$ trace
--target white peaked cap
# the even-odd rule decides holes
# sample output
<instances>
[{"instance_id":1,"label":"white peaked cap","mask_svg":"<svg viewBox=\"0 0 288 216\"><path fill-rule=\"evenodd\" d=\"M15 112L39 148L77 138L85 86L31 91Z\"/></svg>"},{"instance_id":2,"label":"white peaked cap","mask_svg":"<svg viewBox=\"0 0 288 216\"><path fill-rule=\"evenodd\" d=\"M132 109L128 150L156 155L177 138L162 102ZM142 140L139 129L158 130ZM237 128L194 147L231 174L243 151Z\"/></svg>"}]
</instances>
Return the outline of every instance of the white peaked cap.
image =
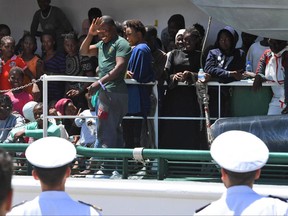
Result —
<instances>
[{"instance_id":1,"label":"white peaked cap","mask_svg":"<svg viewBox=\"0 0 288 216\"><path fill-rule=\"evenodd\" d=\"M27 102L23 107L22 110L24 118L30 121L31 122L35 121L34 114L33 110L35 106L38 103L34 101L29 101L31 102Z\"/></svg>"},{"instance_id":2,"label":"white peaked cap","mask_svg":"<svg viewBox=\"0 0 288 216\"><path fill-rule=\"evenodd\" d=\"M228 131L221 134L214 140L211 146L210 152L212 157L218 165L227 170L240 173L254 171L263 167L266 163L269 157L269 151L267 147L263 141L256 136L250 133L242 131L232 130L233 131Z\"/></svg>"},{"instance_id":3,"label":"white peaked cap","mask_svg":"<svg viewBox=\"0 0 288 216\"><path fill-rule=\"evenodd\" d=\"M76 156L76 150L74 145L66 139L57 137L46 137L39 139L34 142L28 146L25 153L27 160L33 165L40 168L55 168L63 166L73 161Z\"/></svg>"}]
</instances>

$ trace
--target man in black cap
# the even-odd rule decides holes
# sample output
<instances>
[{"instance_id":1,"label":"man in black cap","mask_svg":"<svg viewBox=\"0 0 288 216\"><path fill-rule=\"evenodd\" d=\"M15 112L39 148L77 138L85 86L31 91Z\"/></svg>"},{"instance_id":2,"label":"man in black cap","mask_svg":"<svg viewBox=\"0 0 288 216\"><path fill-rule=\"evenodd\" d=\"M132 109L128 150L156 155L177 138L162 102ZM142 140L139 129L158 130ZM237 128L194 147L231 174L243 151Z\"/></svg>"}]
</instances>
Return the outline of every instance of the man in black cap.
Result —
<instances>
[{"instance_id":1,"label":"man in black cap","mask_svg":"<svg viewBox=\"0 0 288 216\"><path fill-rule=\"evenodd\" d=\"M99 216L100 214L96 208L82 202L74 201L65 191L65 185L66 179L70 176L71 170L70 165L76 156L76 150L73 144L65 139L57 137L46 137L38 140L29 145L25 153L27 159L33 166L32 174L35 179L40 181L42 193L34 199L17 206L12 209L9 215L87 215L95 215Z\"/></svg>"},{"instance_id":2,"label":"man in black cap","mask_svg":"<svg viewBox=\"0 0 288 216\"><path fill-rule=\"evenodd\" d=\"M260 177L261 169L266 163L269 157L269 150L263 141L254 135L248 132L232 130L221 134L213 141L211 148L211 155L214 160L221 168L221 179L227 189L223 194L220 199L196 211L196 215L288 215L288 204L280 199L264 196L257 193L252 189L255 180L256 180Z\"/></svg>"}]
</instances>

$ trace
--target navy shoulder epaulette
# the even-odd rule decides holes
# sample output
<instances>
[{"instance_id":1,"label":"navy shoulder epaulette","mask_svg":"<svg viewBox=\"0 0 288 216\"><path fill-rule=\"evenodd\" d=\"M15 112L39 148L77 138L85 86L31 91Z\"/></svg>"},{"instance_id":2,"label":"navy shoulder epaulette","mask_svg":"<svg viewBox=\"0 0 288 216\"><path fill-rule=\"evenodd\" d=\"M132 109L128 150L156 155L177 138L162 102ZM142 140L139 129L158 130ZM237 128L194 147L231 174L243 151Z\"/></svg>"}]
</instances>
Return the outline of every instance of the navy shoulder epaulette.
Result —
<instances>
[{"instance_id":1,"label":"navy shoulder epaulette","mask_svg":"<svg viewBox=\"0 0 288 216\"><path fill-rule=\"evenodd\" d=\"M197 213L204 209L212 203L210 203L206 205L196 210L195 209L195 213Z\"/></svg>"},{"instance_id":2,"label":"navy shoulder epaulette","mask_svg":"<svg viewBox=\"0 0 288 216\"><path fill-rule=\"evenodd\" d=\"M12 205L12 209L21 205L25 204L27 201L28 200L25 200L21 202L17 204L16 203L13 207Z\"/></svg>"},{"instance_id":3,"label":"navy shoulder epaulette","mask_svg":"<svg viewBox=\"0 0 288 216\"><path fill-rule=\"evenodd\" d=\"M286 199L282 197L271 195L270 195L267 197L278 199L282 201L287 203L287 199Z\"/></svg>"},{"instance_id":4,"label":"navy shoulder epaulette","mask_svg":"<svg viewBox=\"0 0 288 216\"><path fill-rule=\"evenodd\" d=\"M78 200L79 203L89 206L93 208L98 211L102 211L102 208L88 203Z\"/></svg>"}]
</instances>

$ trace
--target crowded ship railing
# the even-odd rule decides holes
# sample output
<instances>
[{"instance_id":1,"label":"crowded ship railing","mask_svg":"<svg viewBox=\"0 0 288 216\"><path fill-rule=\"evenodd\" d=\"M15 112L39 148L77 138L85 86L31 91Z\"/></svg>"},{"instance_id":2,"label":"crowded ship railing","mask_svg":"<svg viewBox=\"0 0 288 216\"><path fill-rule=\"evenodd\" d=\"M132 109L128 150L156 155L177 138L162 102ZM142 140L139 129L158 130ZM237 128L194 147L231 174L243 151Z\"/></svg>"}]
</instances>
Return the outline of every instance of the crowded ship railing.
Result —
<instances>
[{"instance_id":1,"label":"crowded ship railing","mask_svg":"<svg viewBox=\"0 0 288 216\"><path fill-rule=\"evenodd\" d=\"M99 79L96 77L72 76L49 75L43 75L42 79L43 85L43 99L44 97L43 104L43 136L46 137L47 135L47 123L46 119L54 118L74 118L77 116L49 116L48 113L48 101L44 99L49 97L48 96L48 82L51 81L62 81L83 82L87 82L91 83L96 81ZM136 81L132 79L126 79L125 81L127 85L131 84L150 85L154 86L153 87L153 92L158 102L157 82L143 83L139 83ZM155 113L153 117L149 116L146 118L151 119L155 120L154 121L155 131L155 144L157 148L158 146L158 103L156 103L156 109ZM132 117L126 117L124 118L136 119L141 118L143 117L134 116L130 116ZM84 118L98 118L95 116L87 116Z\"/></svg>"},{"instance_id":2,"label":"crowded ship railing","mask_svg":"<svg viewBox=\"0 0 288 216\"><path fill-rule=\"evenodd\" d=\"M175 180L179 179L183 180L210 181L220 181L218 168L211 159L209 151L201 150L184 150L152 149L144 148L128 149L122 148L118 149L108 148L88 148L80 146L76 146L78 158L82 158L87 160L88 164L91 164L89 169L92 174L97 171L100 162L106 164L105 169L112 172L116 166L122 174L118 178L127 179L142 179ZM262 175L264 176L262 183L267 184L267 183L282 184L286 185L288 161L288 154L285 152L271 152L269 162L264 168ZM98 78L94 77L84 77L44 75L41 79L43 82L43 122L44 136L47 136L47 120L51 118L74 118L77 116L48 116L48 85L49 81L95 82ZM149 116L148 119L153 119L155 127L155 138L156 148L158 147L158 120L162 119L193 120L206 119L203 117L166 117L158 116L158 104L156 104L156 111L153 116ZM207 86L217 86L219 91L218 97L219 105L221 100L221 88L224 86L244 86L252 87L252 80L245 80L226 84L215 82L209 82ZM15 162L19 167L15 168L16 175L30 175L31 169L25 158L21 156L15 158ZM3 143L0 146L12 152L24 152L28 145L24 143L11 143L7 144ZM152 85L156 101L158 101L157 82L153 83L147 83L144 85ZM143 84L127 78L125 81L128 85ZM73 177L79 177L80 168L73 168ZM263 86L267 86L278 85L272 83L263 83ZM221 109L220 105L218 108L218 117L220 118ZM125 118L140 118L142 117L130 116ZM139 156L139 152L141 153L139 158L135 158L135 154ZM90 118L98 118L95 116L86 116ZM179 85L188 86L183 83L179 83ZM81 174L81 178L86 176ZM85 177L89 178L89 174Z\"/></svg>"},{"instance_id":3,"label":"crowded ship railing","mask_svg":"<svg viewBox=\"0 0 288 216\"><path fill-rule=\"evenodd\" d=\"M96 81L99 79L96 77L72 76L50 75L43 75L41 79L43 83L43 120L44 118L43 125L43 136L46 137L47 135L47 123L46 119L54 118L62 118L60 119L69 118L74 118L77 116L48 116L48 101L44 99L48 98L48 81L62 81L83 82L87 82L91 83ZM148 116L147 119L153 119L154 123L155 137L155 144L158 149L158 120L166 120L170 119L177 120L205 120L205 117L198 116L196 117L180 117L158 116L158 99L157 82L144 83L140 83L133 79L125 79L127 85L153 85L153 92L157 102L155 111L154 116ZM238 86L243 87L252 86L253 82L250 80L240 80L242 81L237 81L229 83L221 83L213 81L214 82L208 82L208 86L214 86L218 87L218 118L222 118L221 117L221 87L226 86ZM271 86L278 84L270 82L266 82L261 85L266 86ZM131 119L138 119L143 117L135 116L127 116L124 118ZM98 118L95 116L87 116L87 118ZM180 85L186 85L188 84L182 83L177 84ZM217 118L211 118L211 120L216 120Z\"/></svg>"}]
</instances>

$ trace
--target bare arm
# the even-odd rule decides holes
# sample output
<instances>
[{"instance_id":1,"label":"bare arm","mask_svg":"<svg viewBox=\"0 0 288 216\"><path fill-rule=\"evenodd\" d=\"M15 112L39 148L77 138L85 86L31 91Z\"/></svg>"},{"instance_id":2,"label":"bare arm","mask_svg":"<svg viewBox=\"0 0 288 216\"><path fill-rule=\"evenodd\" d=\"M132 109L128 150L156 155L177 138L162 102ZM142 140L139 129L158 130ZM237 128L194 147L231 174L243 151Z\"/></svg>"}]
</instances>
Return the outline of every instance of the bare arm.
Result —
<instances>
[{"instance_id":1,"label":"bare arm","mask_svg":"<svg viewBox=\"0 0 288 216\"><path fill-rule=\"evenodd\" d=\"M98 50L96 46L94 45L90 45L93 38L93 35L89 35L89 33L86 38L84 40L80 47L80 54L84 56L97 56L98 54Z\"/></svg>"},{"instance_id":2,"label":"bare arm","mask_svg":"<svg viewBox=\"0 0 288 216\"><path fill-rule=\"evenodd\" d=\"M87 37L84 40L80 47L80 54L84 56L95 56L98 54L98 50L96 46L94 45L90 45L92 40L94 36L97 36L100 31L101 30L99 30L103 22L101 18L96 18L98 19L93 19L92 23L91 23Z\"/></svg>"},{"instance_id":3,"label":"bare arm","mask_svg":"<svg viewBox=\"0 0 288 216\"><path fill-rule=\"evenodd\" d=\"M24 74L28 76L32 82L33 78L34 80L35 78L31 71L30 71L28 67L26 67L25 71L24 69Z\"/></svg>"},{"instance_id":4,"label":"bare arm","mask_svg":"<svg viewBox=\"0 0 288 216\"><path fill-rule=\"evenodd\" d=\"M32 83L33 81L32 92L32 94L35 101L39 101L40 97L40 91L38 86L37 83L34 82L35 80L35 78L32 73L28 68L28 66L24 71L24 72L30 79Z\"/></svg>"}]
</instances>

